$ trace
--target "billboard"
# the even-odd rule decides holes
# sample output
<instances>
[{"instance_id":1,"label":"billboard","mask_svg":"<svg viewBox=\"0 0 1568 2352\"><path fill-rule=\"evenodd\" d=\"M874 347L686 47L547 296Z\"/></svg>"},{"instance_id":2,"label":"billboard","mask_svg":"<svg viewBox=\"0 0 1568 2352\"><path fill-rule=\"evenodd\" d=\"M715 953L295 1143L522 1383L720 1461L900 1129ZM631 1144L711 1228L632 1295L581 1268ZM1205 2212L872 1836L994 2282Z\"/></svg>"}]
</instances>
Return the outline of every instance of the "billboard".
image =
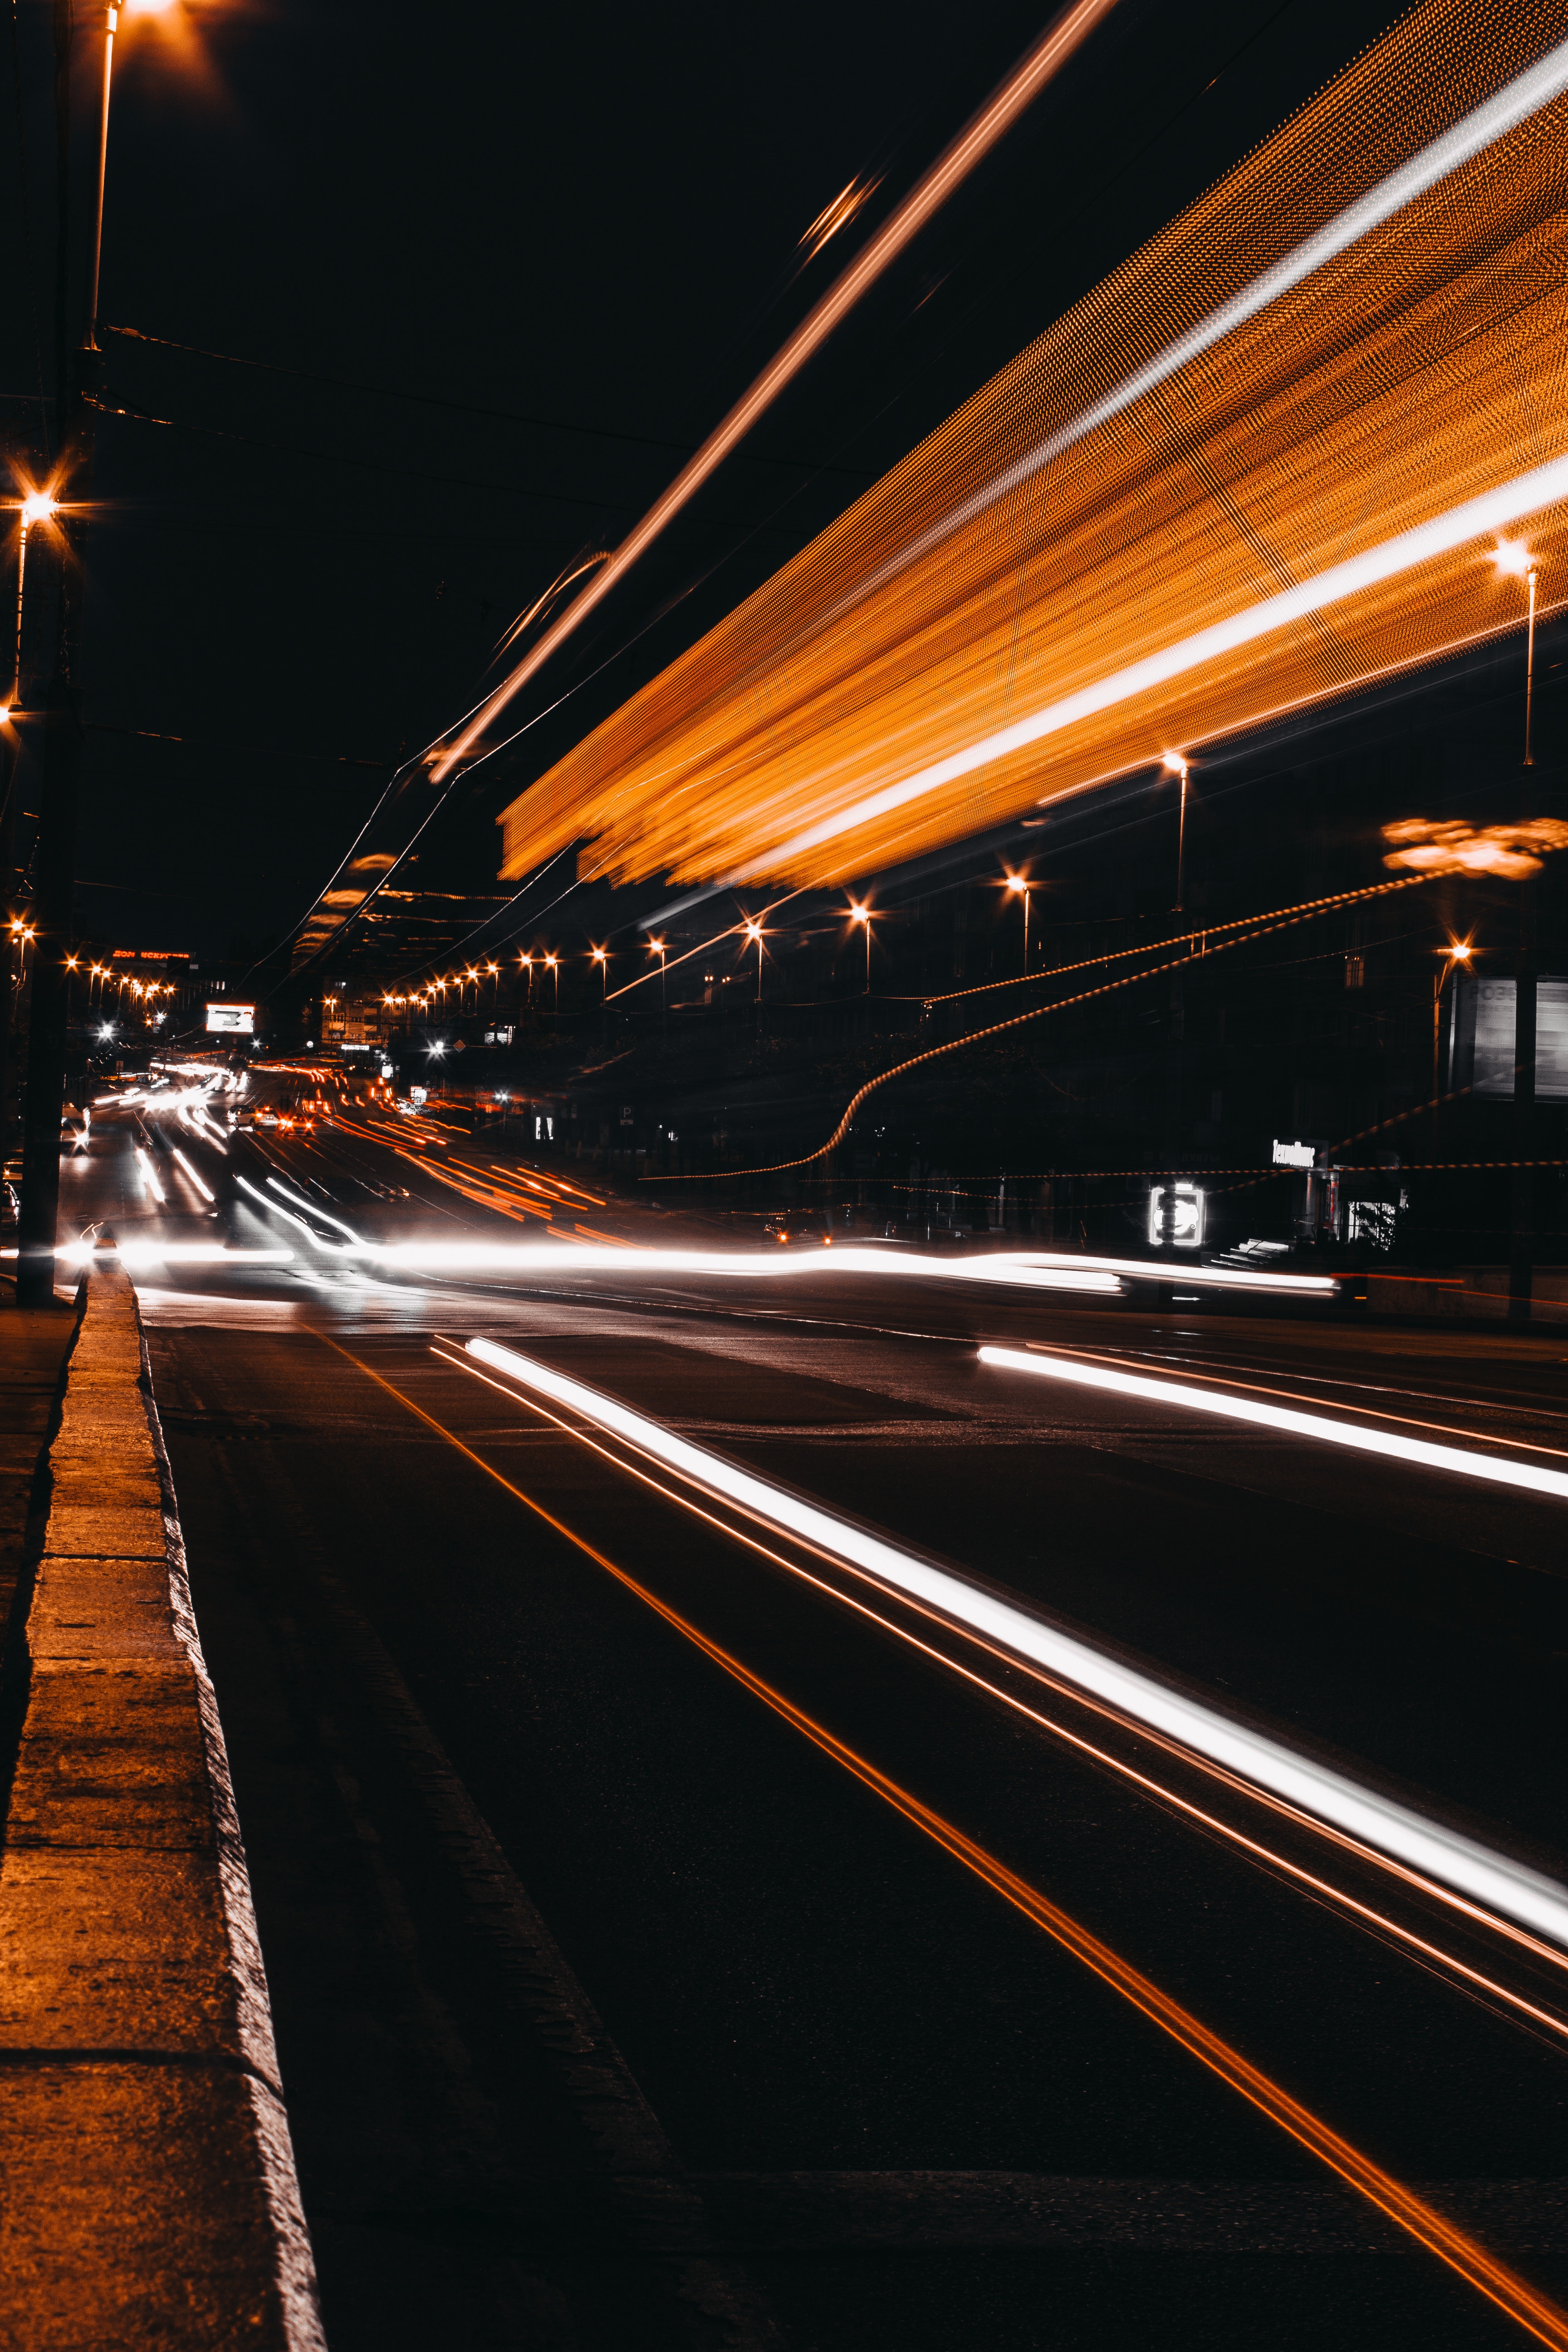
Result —
<instances>
[{"instance_id":1,"label":"billboard","mask_svg":"<svg viewBox=\"0 0 1568 2352\"><path fill-rule=\"evenodd\" d=\"M205 1028L208 1033L249 1034L255 1033L255 1004L208 1003L205 1009Z\"/></svg>"},{"instance_id":2,"label":"billboard","mask_svg":"<svg viewBox=\"0 0 1568 2352\"><path fill-rule=\"evenodd\" d=\"M1513 1097L1516 1059L1517 982L1513 977L1489 978L1459 978L1450 1017L1449 1086L1458 1089L1468 1085L1476 1097L1508 1099ZM1568 1101L1568 977L1543 974L1536 982L1535 1099L1543 1102Z\"/></svg>"}]
</instances>

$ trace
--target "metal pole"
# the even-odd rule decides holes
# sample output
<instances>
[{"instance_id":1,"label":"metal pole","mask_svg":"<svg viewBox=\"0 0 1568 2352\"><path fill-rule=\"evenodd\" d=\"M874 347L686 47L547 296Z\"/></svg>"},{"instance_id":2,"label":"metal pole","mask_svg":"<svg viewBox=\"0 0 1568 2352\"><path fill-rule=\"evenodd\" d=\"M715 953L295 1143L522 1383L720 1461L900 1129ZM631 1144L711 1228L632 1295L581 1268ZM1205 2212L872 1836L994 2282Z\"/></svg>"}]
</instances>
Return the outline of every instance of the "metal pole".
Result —
<instances>
[{"instance_id":1,"label":"metal pole","mask_svg":"<svg viewBox=\"0 0 1568 2352\"><path fill-rule=\"evenodd\" d=\"M1523 766L1533 766L1531 738L1533 664L1538 572L1537 566L1531 565L1527 573L1528 600L1526 699L1525 704L1525 737Z\"/></svg>"},{"instance_id":2,"label":"metal pole","mask_svg":"<svg viewBox=\"0 0 1568 2352\"><path fill-rule=\"evenodd\" d=\"M1188 786L1189 767L1184 762L1180 773L1177 895L1174 911L1182 912L1184 905L1184 829Z\"/></svg>"},{"instance_id":3,"label":"metal pole","mask_svg":"<svg viewBox=\"0 0 1568 2352\"><path fill-rule=\"evenodd\" d=\"M118 0L110 0L107 15L100 140L91 262L85 339L86 348L98 349L96 336L106 178L113 49L118 16Z\"/></svg>"}]
</instances>

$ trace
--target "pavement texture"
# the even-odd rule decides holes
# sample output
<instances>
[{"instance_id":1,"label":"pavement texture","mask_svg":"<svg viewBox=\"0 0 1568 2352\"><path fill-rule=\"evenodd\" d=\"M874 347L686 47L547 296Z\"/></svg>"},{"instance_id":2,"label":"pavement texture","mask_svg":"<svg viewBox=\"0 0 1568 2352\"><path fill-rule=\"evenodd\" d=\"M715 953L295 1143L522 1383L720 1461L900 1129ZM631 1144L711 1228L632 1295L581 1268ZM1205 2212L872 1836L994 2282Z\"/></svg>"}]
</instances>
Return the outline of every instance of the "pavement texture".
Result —
<instances>
[{"instance_id":1,"label":"pavement texture","mask_svg":"<svg viewBox=\"0 0 1568 2352\"><path fill-rule=\"evenodd\" d=\"M77 1328L77 1311L62 1302L40 1310L19 1310L11 1304L8 1289L0 1307L0 1627L8 1622L24 1561L41 1458L50 1429L64 1364Z\"/></svg>"},{"instance_id":2,"label":"pavement texture","mask_svg":"<svg viewBox=\"0 0 1568 2352\"><path fill-rule=\"evenodd\" d=\"M21 1549L10 1663L15 1743L0 1873L0 2164L10 2186L0 2226L0 2339L18 2349L249 2345L301 2352L321 2345L310 2257L278 2079L265 1982L217 1717L184 1591L183 1556L160 1431L149 1403L135 1293L118 1269L90 1275L49 1448L42 1526ZM48 1364L39 1338L39 1396Z\"/></svg>"}]
</instances>

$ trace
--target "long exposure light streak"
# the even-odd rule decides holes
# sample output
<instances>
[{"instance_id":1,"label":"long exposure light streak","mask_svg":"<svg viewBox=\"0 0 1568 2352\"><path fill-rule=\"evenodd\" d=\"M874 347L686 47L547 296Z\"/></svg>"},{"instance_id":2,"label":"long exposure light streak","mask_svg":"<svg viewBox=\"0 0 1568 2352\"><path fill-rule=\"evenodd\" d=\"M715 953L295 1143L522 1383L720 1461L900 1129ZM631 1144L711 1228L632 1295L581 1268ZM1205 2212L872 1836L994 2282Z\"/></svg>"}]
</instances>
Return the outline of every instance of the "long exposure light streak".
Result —
<instances>
[{"instance_id":1,"label":"long exposure light streak","mask_svg":"<svg viewBox=\"0 0 1568 2352\"><path fill-rule=\"evenodd\" d=\"M807 852L1073 726L1391 579L1502 530L1568 498L1568 452L1418 526L1089 684L808 827L727 879L742 885L780 869L792 870Z\"/></svg>"},{"instance_id":2,"label":"long exposure light streak","mask_svg":"<svg viewBox=\"0 0 1568 2352\"><path fill-rule=\"evenodd\" d=\"M1568 1500L1568 1473L1395 1433L1237 1394L1122 1371L1074 1358L987 1345L979 1349L979 1360L998 1368L1230 1419L1429 1469L1515 1488L1560 1500Z\"/></svg>"},{"instance_id":3,"label":"long exposure light streak","mask_svg":"<svg viewBox=\"0 0 1568 2352\"><path fill-rule=\"evenodd\" d=\"M503 1475L444 1424L350 1350L321 1335L332 1350L398 1402L813 1744L869 1789L1121 1994L1185 2050L1532 2336L1557 2352L1568 2352L1568 2316L1423 2199L1364 2154L1059 1906L758 1675Z\"/></svg>"},{"instance_id":4,"label":"long exposure light streak","mask_svg":"<svg viewBox=\"0 0 1568 2352\"><path fill-rule=\"evenodd\" d=\"M594 866L625 881L661 873L675 892L723 877L820 887L912 857L1093 784L1523 625L1521 600L1499 581L1487 536L1534 513L1531 542L1549 578L1568 571L1568 508L1548 461L1568 455L1560 428L1568 329L1568 45L1552 1L1423 0L1263 145L1079 302L768 583L539 779L505 812L504 872L519 876L571 841L594 843Z\"/></svg>"},{"instance_id":5,"label":"long exposure light streak","mask_svg":"<svg viewBox=\"0 0 1568 2352\"><path fill-rule=\"evenodd\" d=\"M216 1197L188 1159L178 1148L171 1147L171 1156L178 1164L205 1201L212 1203Z\"/></svg>"},{"instance_id":6,"label":"long exposure light streak","mask_svg":"<svg viewBox=\"0 0 1568 2352\"><path fill-rule=\"evenodd\" d=\"M1051 79L1113 5L1115 0L1076 0L1054 20L818 302L668 488L563 615L548 629L442 753L431 771L432 781L439 783L481 739L488 727L567 636L604 598L747 434L844 318Z\"/></svg>"},{"instance_id":7,"label":"long exposure light streak","mask_svg":"<svg viewBox=\"0 0 1568 2352\"><path fill-rule=\"evenodd\" d=\"M762 1541L739 1513L725 1517L703 1507L690 1490L653 1475L625 1445L618 1451L531 1395L528 1409L616 1469L923 1656L1073 1750L1316 1896L1331 1902L1359 1923L1394 1941L1558 2039L1568 2040L1568 2015L1543 2007L1513 1986L1486 1971L1247 1832L1119 1754L1032 1705L1017 1691L964 1664L950 1648L922 1638L903 1618L875 1608L843 1584L815 1573L801 1559ZM1560 1971L1568 1964L1568 1956L1446 1888L1211 1764L1205 1765L1210 1781L1299 1828L1307 1828L1339 1853L1393 1874L1397 1881ZM468 1373L500 1394L517 1401L516 1388L484 1373L437 1339L430 1350L438 1360ZM1121 1724L1116 1713L1034 1668L1031 1678L1111 1725ZM1139 1738L1187 1767L1198 1761L1188 1750L1140 1725ZM921 1624L946 1631L946 1621L938 1612L911 1602L904 1604ZM1018 1667L1011 1654L966 1633L966 1641L1006 1666Z\"/></svg>"},{"instance_id":8,"label":"long exposure light streak","mask_svg":"<svg viewBox=\"0 0 1568 2352\"><path fill-rule=\"evenodd\" d=\"M852 593L851 602L872 592L1031 478L1091 433L1180 373L1229 334L1384 224L1412 202L1568 89L1568 42L1563 42L1350 205L1117 386L965 499Z\"/></svg>"},{"instance_id":9,"label":"long exposure light streak","mask_svg":"<svg viewBox=\"0 0 1568 2352\"><path fill-rule=\"evenodd\" d=\"M978 1583L961 1579L739 1467L591 1387L495 1341L479 1336L465 1343L469 1355L639 1448L677 1473L895 1592L903 1594L1103 1701L1117 1710L1294 1806L1560 1946L1568 1947L1568 1890L1507 1856L1440 1825L1136 1671Z\"/></svg>"}]
</instances>

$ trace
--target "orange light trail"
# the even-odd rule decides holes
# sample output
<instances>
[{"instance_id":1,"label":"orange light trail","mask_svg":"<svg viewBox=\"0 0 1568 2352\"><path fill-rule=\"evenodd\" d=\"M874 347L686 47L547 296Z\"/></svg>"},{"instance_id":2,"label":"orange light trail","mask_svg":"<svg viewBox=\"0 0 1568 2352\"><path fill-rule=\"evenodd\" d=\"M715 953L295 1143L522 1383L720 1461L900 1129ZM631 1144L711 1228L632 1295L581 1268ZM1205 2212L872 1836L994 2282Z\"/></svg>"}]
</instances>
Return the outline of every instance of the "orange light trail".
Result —
<instances>
[{"instance_id":1,"label":"orange light trail","mask_svg":"<svg viewBox=\"0 0 1568 2352\"><path fill-rule=\"evenodd\" d=\"M830 288L719 425L564 614L554 623L443 751L431 771L431 781L440 782L481 740L487 729L560 644L602 600L754 425L842 320L1045 87L1114 4L1114 0L1074 0L1051 24Z\"/></svg>"},{"instance_id":2,"label":"orange light trail","mask_svg":"<svg viewBox=\"0 0 1568 2352\"><path fill-rule=\"evenodd\" d=\"M1502 13L1481 0L1426 0L1218 185L1068 313L734 614L623 707L506 810L502 872L513 878L578 839L615 879L763 880L818 887L907 859L1277 710L1334 696L1461 644L1524 626L1521 585L1493 562L1500 536L1525 524L1542 581L1568 574L1563 385L1568 324L1568 105L1560 11L1542 0ZM1241 298L1294 253L1328 257L1254 310ZM1459 160L1429 182L1406 175L1415 158L1452 153ZM1520 120L1506 102L1515 83L1548 95ZM1495 120L1510 126L1477 150L1457 134ZM1152 356L1192 347L1181 369L1162 376ZM1365 234L1337 247L1334 225L1366 218ZM1415 189L1384 215L1373 197ZM1121 401L1146 355L1146 387ZM1209 343L1199 326L1234 320Z\"/></svg>"},{"instance_id":3,"label":"orange light trail","mask_svg":"<svg viewBox=\"0 0 1568 2352\"><path fill-rule=\"evenodd\" d=\"M320 1332L322 1342L377 1384L787 1724L935 1843L1155 2024L1186 2051L1531 2335L1557 2352L1568 2352L1568 2315L1414 2191L1378 2165L1048 1897L786 1696L506 1477L433 1416L338 1342Z\"/></svg>"}]
</instances>

